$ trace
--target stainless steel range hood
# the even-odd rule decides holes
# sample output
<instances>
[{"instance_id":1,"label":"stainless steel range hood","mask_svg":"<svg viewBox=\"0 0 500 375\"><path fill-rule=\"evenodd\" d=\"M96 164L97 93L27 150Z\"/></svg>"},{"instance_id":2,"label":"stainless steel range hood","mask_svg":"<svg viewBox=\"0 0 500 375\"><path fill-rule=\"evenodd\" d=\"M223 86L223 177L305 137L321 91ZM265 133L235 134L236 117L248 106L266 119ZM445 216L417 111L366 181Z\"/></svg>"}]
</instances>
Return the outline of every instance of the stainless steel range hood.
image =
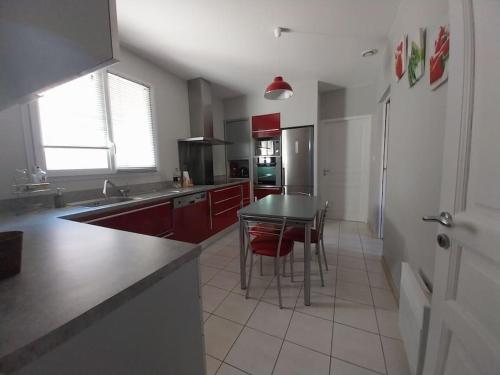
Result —
<instances>
[{"instance_id":1,"label":"stainless steel range hood","mask_svg":"<svg viewBox=\"0 0 500 375\"><path fill-rule=\"evenodd\" d=\"M213 129L212 95L211 83L203 78L197 78L188 81L188 93L190 120L191 137L177 140L180 142L187 142L210 146L213 145L223 145L231 143L220 139L214 138Z\"/></svg>"}]
</instances>

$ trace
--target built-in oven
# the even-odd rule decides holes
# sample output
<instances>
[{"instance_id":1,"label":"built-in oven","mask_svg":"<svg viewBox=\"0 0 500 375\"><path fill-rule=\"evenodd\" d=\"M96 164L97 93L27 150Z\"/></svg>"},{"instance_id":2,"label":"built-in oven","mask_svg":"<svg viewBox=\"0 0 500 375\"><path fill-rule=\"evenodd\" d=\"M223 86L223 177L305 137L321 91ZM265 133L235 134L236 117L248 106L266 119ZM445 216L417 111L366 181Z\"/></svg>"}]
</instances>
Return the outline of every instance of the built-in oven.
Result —
<instances>
[{"instance_id":1,"label":"built-in oven","mask_svg":"<svg viewBox=\"0 0 500 375\"><path fill-rule=\"evenodd\" d=\"M255 139L255 156L281 156L281 144L280 137L273 137L275 138Z\"/></svg>"},{"instance_id":2,"label":"built-in oven","mask_svg":"<svg viewBox=\"0 0 500 375\"><path fill-rule=\"evenodd\" d=\"M267 187L277 186L281 187L282 183L282 174L281 176L282 168L281 157L277 156L254 156L254 185L259 186L269 186Z\"/></svg>"}]
</instances>

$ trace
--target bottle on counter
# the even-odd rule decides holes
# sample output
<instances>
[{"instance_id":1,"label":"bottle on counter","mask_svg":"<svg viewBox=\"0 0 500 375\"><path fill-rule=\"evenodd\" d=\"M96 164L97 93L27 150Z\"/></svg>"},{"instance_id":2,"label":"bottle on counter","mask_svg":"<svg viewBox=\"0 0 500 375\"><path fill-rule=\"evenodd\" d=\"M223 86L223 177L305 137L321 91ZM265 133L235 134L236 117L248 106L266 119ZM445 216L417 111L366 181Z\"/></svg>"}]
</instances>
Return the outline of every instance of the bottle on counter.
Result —
<instances>
[{"instance_id":1,"label":"bottle on counter","mask_svg":"<svg viewBox=\"0 0 500 375\"><path fill-rule=\"evenodd\" d=\"M65 198L63 192L66 189L62 188L56 188L56 193L54 196L54 207L57 208L61 208L66 206Z\"/></svg>"},{"instance_id":2,"label":"bottle on counter","mask_svg":"<svg viewBox=\"0 0 500 375\"><path fill-rule=\"evenodd\" d=\"M181 188L181 175L179 169L180 168L175 168L175 170L173 174L173 187L176 188Z\"/></svg>"}]
</instances>

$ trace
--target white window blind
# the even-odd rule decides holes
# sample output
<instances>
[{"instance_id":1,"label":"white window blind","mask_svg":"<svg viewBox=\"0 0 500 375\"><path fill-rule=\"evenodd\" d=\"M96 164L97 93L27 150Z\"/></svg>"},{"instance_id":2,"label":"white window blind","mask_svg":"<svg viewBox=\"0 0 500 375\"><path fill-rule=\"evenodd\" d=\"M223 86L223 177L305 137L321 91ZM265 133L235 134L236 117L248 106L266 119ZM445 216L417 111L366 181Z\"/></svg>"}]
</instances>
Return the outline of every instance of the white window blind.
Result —
<instances>
[{"instance_id":1,"label":"white window blind","mask_svg":"<svg viewBox=\"0 0 500 375\"><path fill-rule=\"evenodd\" d=\"M103 83L101 74L94 73L79 78L57 87L44 92L38 102L40 124L43 148L45 152L46 166L48 170L110 169L109 150Z\"/></svg>"},{"instance_id":2,"label":"white window blind","mask_svg":"<svg viewBox=\"0 0 500 375\"><path fill-rule=\"evenodd\" d=\"M111 73L107 73L110 110L110 117L112 125L112 131L113 141L115 145L115 161L117 169L152 169L156 167L155 147L153 127L151 93L148 86L132 81Z\"/></svg>"}]
</instances>

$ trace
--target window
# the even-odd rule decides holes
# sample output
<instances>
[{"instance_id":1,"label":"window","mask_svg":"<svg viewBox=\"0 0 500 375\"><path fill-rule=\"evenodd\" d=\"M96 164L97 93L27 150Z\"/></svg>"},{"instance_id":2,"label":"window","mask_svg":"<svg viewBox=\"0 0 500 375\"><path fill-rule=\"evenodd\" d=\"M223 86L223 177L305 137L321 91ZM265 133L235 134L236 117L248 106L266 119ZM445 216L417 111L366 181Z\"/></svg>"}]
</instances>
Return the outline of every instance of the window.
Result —
<instances>
[{"instance_id":1,"label":"window","mask_svg":"<svg viewBox=\"0 0 500 375\"><path fill-rule=\"evenodd\" d=\"M47 170L61 174L75 174L88 172L107 173L118 170L140 170L156 168L155 145L152 116L151 89L147 86L108 72L97 72L79 78L44 92L38 102L38 111L42 146Z\"/></svg>"}]
</instances>

